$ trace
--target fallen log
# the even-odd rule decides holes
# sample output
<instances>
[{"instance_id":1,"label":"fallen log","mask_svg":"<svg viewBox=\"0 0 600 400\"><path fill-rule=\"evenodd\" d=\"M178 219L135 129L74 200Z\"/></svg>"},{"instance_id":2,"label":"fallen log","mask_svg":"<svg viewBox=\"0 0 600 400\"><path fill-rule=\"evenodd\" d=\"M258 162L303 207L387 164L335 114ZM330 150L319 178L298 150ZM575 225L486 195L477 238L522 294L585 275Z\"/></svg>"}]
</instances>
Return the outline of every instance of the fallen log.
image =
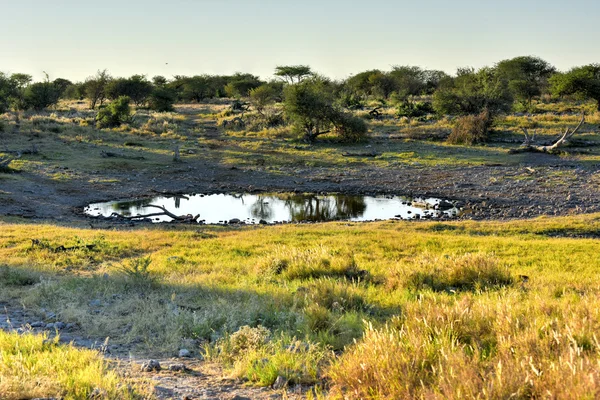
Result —
<instances>
[{"instance_id":1,"label":"fallen log","mask_svg":"<svg viewBox=\"0 0 600 400\"><path fill-rule=\"evenodd\" d=\"M361 152L352 153L350 152L341 153L343 157L376 157L381 155L380 153L368 152L361 153Z\"/></svg>"},{"instance_id":2,"label":"fallen log","mask_svg":"<svg viewBox=\"0 0 600 400\"><path fill-rule=\"evenodd\" d=\"M169 212L166 208L162 206L149 204L144 206L144 208L156 208L161 210L161 212L132 216L124 216L120 214L114 213L110 217L116 218L120 218L128 220L146 219L147 218L161 216L167 216L175 221L180 222L197 222L197 220L200 216L200 214L194 216L190 214L179 216Z\"/></svg>"}]
</instances>

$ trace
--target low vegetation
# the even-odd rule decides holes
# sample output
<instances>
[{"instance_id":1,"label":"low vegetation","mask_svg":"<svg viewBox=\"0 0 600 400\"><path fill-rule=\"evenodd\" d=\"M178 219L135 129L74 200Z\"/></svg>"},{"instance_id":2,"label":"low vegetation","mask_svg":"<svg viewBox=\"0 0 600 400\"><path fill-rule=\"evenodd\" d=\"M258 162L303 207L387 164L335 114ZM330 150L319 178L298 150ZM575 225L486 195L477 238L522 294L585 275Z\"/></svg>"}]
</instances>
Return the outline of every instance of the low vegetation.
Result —
<instances>
[{"instance_id":1,"label":"low vegetation","mask_svg":"<svg viewBox=\"0 0 600 400\"><path fill-rule=\"evenodd\" d=\"M131 385L108 365L107 361L96 351L78 349L71 345L58 345L58 338L49 340L45 335L8 333L0 330L0 395L2 399L13 400L28 398L46 398L51 397L69 399L86 399L91 398L114 399L131 399L142 398L144 394L135 385Z\"/></svg>"},{"instance_id":2,"label":"low vegetation","mask_svg":"<svg viewBox=\"0 0 600 400\"><path fill-rule=\"evenodd\" d=\"M317 225L227 228L221 227L149 227L128 231L76 229L46 225L1 223L0 254L4 264L0 273L0 301L18 301L31 310L45 309L56 313L62 321L76 323L88 335L130 345L133 351L151 355L174 355L182 345L226 366L232 375L260 385L271 385L280 376L290 383L319 384L333 397L360 398L430 397L434 398L497 397L592 397L598 390L597 301L598 240L573 238L555 232L598 232L600 216L590 215L507 222L428 222L330 223ZM38 238L43 245L32 246L30 237ZM74 250L54 251L60 244Z\"/></svg>"}]
</instances>

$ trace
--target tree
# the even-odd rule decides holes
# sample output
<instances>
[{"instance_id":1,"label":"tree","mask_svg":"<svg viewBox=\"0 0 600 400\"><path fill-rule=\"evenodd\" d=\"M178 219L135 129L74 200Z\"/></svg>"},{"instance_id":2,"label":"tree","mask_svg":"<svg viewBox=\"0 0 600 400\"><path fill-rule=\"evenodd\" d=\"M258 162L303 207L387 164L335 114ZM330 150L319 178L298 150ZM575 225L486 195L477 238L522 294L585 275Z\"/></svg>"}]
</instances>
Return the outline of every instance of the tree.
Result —
<instances>
[{"instance_id":1,"label":"tree","mask_svg":"<svg viewBox=\"0 0 600 400\"><path fill-rule=\"evenodd\" d=\"M287 83L292 84L301 82L305 78L314 75L309 66L305 65L295 65L293 66L277 66L274 75L283 78ZM293 82L295 78L296 82Z\"/></svg>"},{"instance_id":2,"label":"tree","mask_svg":"<svg viewBox=\"0 0 600 400\"><path fill-rule=\"evenodd\" d=\"M149 106L152 110L160 112L164 112L173 111L173 105L177 99L177 95L175 91L171 88L164 86L156 86L152 91L149 97Z\"/></svg>"},{"instance_id":3,"label":"tree","mask_svg":"<svg viewBox=\"0 0 600 400\"><path fill-rule=\"evenodd\" d=\"M228 82L224 89L228 97L237 98L242 97L246 97L249 95L249 91L256 88L260 86L264 83L257 77L253 75L249 74L236 73L236 74L230 77L227 77Z\"/></svg>"},{"instance_id":4,"label":"tree","mask_svg":"<svg viewBox=\"0 0 600 400\"><path fill-rule=\"evenodd\" d=\"M98 103L103 104L107 97L107 93L106 91L108 84L111 80L111 78L106 69L104 70L98 70L95 76L87 78L85 82L85 93L86 97L90 100L90 108L94 110Z\"/></svg>"},{"instance_id":5,"label":"tree","mask_svg":"<svg viewBox=\"0 0 600 400\"><path fill-rule=\"evenodd\" d=\"M472 68L464 68L458 69L456 77L450 81L445 82L434 94L433 99L433 107L438 114L453 114L468 115L479 114L486 109L492 117L497 114L510 111L513 101L513 99L508 87L506 80L500 78L494 68L484 67L477 71Z\"/></svg>"},{"instance_id":6,"label":"tree","mask_svg":"<svg viewBox=\"0 0 600 400\"><path fill-rule=\"evenodd\" d=\"M69 80L62 78L58 78L53 81L53 83L56 89L59 93L59 97L63 97L64 94L69 87L73 86L73 83Z\"/></svg>"},{"instance_id":7,"label":"tree","mask_svg":"<svg viewBox=\"0 0 600 400\"><path fill-rule=\"evenodd\" d=\"M353 94L364 98L370 96L375 96L386 100L392 92L397 89L397 83L390 75L378 70L370 70L362 72L351 77L346 80L345 86L348 91Z\"/></svg>"},{"instance_id":8,"label":"tree","mask_svg":"<svg viewBox=\"0 0 600 400\"><path fill-rule=\"evenodd\" d=\"M532 56L521 56L501 61L496 64L496 69L499 76L503 79L507 80L509 88L515 98L529 105L530 105L534 97L541 95L543 90L547 87L549 77L557 71L551 64L540 58Z\"/></svg>"},{"instance_id":9,"label":"tree","mask_svg":"<svg viewBox=\"0 0 600 400\"><path fill-rule=\"evenodd\" d=\"M39 82L28 85L25 89L23 97L26 108L32 108L36 110L42 110L53 105L57 104L61 94L59 87L49 80L49 77L46 73L46 80L43 82Z\"/></svg>"},{"instance_id":10,"label":"tree","mask_svg":"<svg viewBox=\"0 0 600 400\"><path fill-rule=\"evenodd\" d=\"M152 78L152 81L155 86L164 86L166 85L168 81L167 80L164 76L157 75Z\"/></svg>"},{"instance_id":11,"label":"tree","mask_svg":"<svg viewBox=\"0 0 600 400\"><path fill-rule=\"evenodd\" d=\"M32 80L32 76L28 74L19 73L15 73L10 76L10 80L13 88L12 95L10 99L10 107L17 112L17 119L19 110L23 110L27 108L24 97L26 87L31 84Z\"/></svg>"},{"instance_id":12,"label":"tree","mask_svg":"<svg viewBox=\"0 0 600 400\"><path fill-rule=\"evenodd\" d=\"M214 94L211 87L208 76L202 75L203 76L184 77L180 76L176 76L172 84L173 87L179 88L180 96L183 101L189 101L200 102L206 98L212 97Z\"/></svg>"},{"instance_id":13,"label":"tree","mask_svg":"<svg viewBox=\"0 0 600 400\"><path fill-rule=\"evenodd\" d=\"M396 82L396 90L401 100L405 100L410 96L416 96L422 94L425 90L427 86L426 83L426 78L425 71L416 66L395 66L390 73L390 75Z\"/></svg>"},{"instance_id":14,"label":"tree","mask_svg":"<svg viewBox=\"0 0 600 400\"><path fill-rule=\"evenodd\" d=\"M292 85L288 85L284 91L284 106L286 114L292 121L296 127L304 132L304 139L308 142L312 142L320 135L327 133L331 124L331 117L333 113L333 97L327 87L330 82L325 79L317 77Z\"/></svg>"},{"instance_id":15,"label":"tree","mask_svg":"<svg viewBox=\"0 0 600 400\"><path fill-rule=\"evenodd\" d=\"M15 82L8 76L0 71L0 113L7 112L11 107L12 100L14 96L16 91Z\"/></svg>"},{"instance_id":16,"label":"tree","mask_svg":"<svg viewBox=\"0 0 600 400\"><path fill-rule=\"evenodd\" d=\"M560 73L553 75L550 79L551 89L553 94L558 96L567 95L577 95L586 98L590 98L597 101L597 107L600 112L600 64L591 64L586 66L576 67L565 73Z\"/></svg>"},{"instance_id":17,"label":"tree","mask_svg":"<svg viewBox=\"0 0 600 400\"><path fill-rule=\"evenodd\" d=\"M286 115L293 123L297 129L301 130L305 141L314 142L317 137L333 130L344 140L355 141L364 137L367 131L365 123L361 119L342 112L334 107L333 87L329 80L316 76L293 85L288 85L284 91L284 107Z\"/></svg>"},{"instance_id":18,"label":"tree","mask_svg":"<svg viewBox=\"0 0 600 400\"><path fill-rule=\"evenodd\" d=\"M251 105L256 109L258 113L262 115L265 108L269 105L275 102L276 91L274 87L268 84L265 84L260 86L249 91L249 96Z\"/></svg>"},{"instance_id":19,"label":"tree","mask_svg":"<svg viewBox=\"0 0 600 400\"><path fill-rule=\"evenodd\" d=\"M129 78L120 78L112 80L107 84L106 91L107 97L114 100L122 96L127 96L138 106L145 104L153 89L152 84L142 75L134 75Z\"/></svg>"}]
</instances>

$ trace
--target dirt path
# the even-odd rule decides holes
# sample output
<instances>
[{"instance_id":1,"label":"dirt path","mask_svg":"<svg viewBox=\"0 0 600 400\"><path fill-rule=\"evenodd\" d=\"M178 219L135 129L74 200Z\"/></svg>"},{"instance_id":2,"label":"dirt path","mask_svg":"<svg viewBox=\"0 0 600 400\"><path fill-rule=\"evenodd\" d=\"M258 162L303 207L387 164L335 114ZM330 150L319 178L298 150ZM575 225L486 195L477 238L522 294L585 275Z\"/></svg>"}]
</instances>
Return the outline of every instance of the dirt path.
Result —
<instances>
[{"instance_id":1,"label":"dirt path","mask_svg":"<svg viewBox=\"0 0 600 400\"><path fill-rule=\"evenodd\" d=\"M150 379L154 387L154 395L159 399L215 399L234 400L257 399L261 400L290 399L304 399L309 388L300 385L276 389L251 387L238 380L227 378L223 370L218 365L191 358L154 358L161 366L160 371L145 372L142 367L149 363L151 359L130 354L128 347L105 345L104 339L84 337L78 327L58 325L60 329L47 324L56 324L55 317L50 313L43 319L20 307L6 303L0 303L0 329L24 334L30 332L40 333L45 332L51 339L58 334L61 343L72 343L76 346L100 351L122 371L129 376Z\"/></svg>"}]
</instances>

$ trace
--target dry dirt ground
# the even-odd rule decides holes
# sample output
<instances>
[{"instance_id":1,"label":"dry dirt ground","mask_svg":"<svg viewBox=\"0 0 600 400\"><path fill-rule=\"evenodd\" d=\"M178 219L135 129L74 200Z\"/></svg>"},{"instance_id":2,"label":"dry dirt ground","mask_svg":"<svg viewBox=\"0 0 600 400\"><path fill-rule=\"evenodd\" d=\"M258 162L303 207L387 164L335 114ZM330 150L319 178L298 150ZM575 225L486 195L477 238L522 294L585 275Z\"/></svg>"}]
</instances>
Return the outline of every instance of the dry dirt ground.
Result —
<instances>
[{"instance_id":1,"label":"dry dirt ground","mask_svg":"<svg viewBox=\"0 0 600 400\"><path fill-rule=\"evenodd\" d=\"M285 386L281 388L261 388L244 385L243 381L228 378L218 365L202 361L196 358L175 358L153 359L159 362L162 370L149 372L143 371L143 366L152 360L138 357L131 354L126 346L114 346L107 344L103 338L91 338L83 336L76 326L63 328L59 336L61 343L71 343L79 347L96 349L104 354L114 367L120 370L123 375L148 382L153 386L155 398L164 400L179 399L247 400L252 399L266 400L285 399L303 399L311 388L298 385L291 387ZM0 329L8 331L46 333L49 338L55 337L58 331L44 325L53 318L41 320L39 316L23 308L6 303L0 303Z\"/></svg>"},{"instance_id":2,"label":"dry dirt ground","mask_svg":"<svg viewBox=\"0 0 600 400\"><path fill-rule=\"evenodd\" d=\"M68 223L91 221L83 215L83 207L92 202L155 196L160 192L175 193L262 192L336 192L352 194L390 194L439 197L457 202L467 210L463 218L484 219L528 218L538 216L600 211L598 192L600 185L600 167L585 168L551 155L531 154L528 164L516 166L484 166L439 168L407 167L392 170L366 166L358 172L348 173L334 169L321 168L308 174L292 169L275 174L255 169L235 169L207 161L192 160L177 164L167 169L145 171L111 172L104 174L104 183L91 183L88 176L75 177L65 181L52 180L47 177L27 172L20 172L18 180L0 180L0 190L3 194L0 206L0 215Z\"/></svg>"}]
</instances>

